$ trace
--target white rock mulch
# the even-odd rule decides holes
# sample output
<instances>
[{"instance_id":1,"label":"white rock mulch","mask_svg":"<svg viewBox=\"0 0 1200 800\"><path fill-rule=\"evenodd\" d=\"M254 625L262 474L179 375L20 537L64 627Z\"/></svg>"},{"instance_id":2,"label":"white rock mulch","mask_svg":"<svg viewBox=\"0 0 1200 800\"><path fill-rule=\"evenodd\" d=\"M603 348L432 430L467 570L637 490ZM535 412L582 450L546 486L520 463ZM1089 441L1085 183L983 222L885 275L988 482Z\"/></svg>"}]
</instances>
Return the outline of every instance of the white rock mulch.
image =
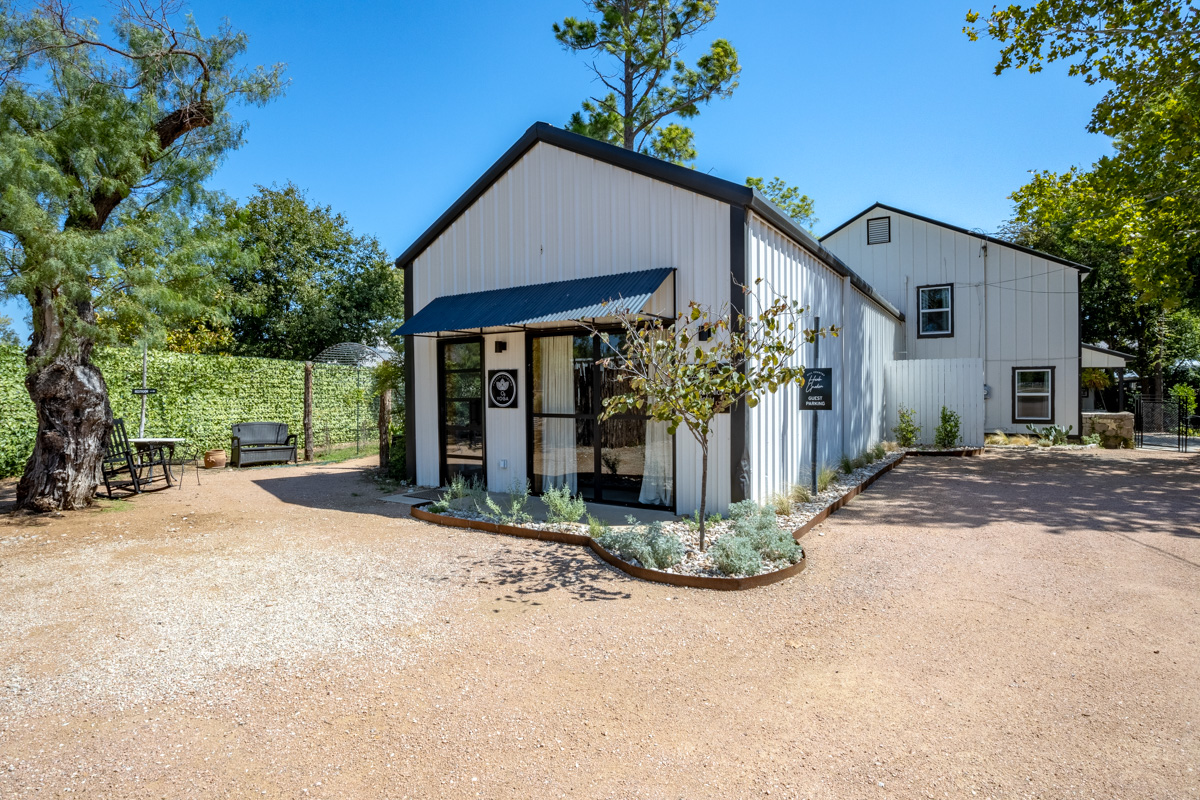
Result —
<instances>
[{"instance_id":1,"label":"white rock mulch","mask_svg":"<svg viewBox=\"0 0 1200 800\"><path fill-rule=\"evenodd\" d=\"M713 544L733 529L732 521L724 520L706 525L706 548L701 552L698 526L688 518L663 523L664 530L678 536L684 547L685 555L681 563L664 571L674 574L708 577L743 577L726 575L714 563L711 554ZM807 503L794 504L790 514L777 516L778 525L786 531L794 531L812 519L852 489L861 484L902 457L905 451L897 450L848 474L839 470L826 488ZM520 526L536 530L588 534L588 525L581 523L552 523L535 521ZM483 515L468 511L450 510L443 515L469 520L488 521ZM764 560L761 575L792 566L788 561L775 562ZM630 515L636 518L638 510L630 508Z\"/></svg>"}]
</instances>

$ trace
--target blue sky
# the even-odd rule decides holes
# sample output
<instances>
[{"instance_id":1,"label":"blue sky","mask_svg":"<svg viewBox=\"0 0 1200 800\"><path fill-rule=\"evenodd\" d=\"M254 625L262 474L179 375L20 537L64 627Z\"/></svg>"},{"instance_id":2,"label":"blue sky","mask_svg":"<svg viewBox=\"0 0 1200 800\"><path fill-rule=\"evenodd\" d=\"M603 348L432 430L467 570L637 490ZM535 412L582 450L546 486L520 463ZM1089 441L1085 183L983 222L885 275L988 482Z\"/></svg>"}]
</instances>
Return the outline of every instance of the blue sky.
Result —
<instances>
[{"instance_id":1,"label":"blue sky","mask_svg":"<svg viewBox=\"0 0 1200 800\"><path fill-rule=\"evenodd\" d=\"M819 234L877 200L969 228L996 229L1010 213L1009 194L1027 180L1029 171L1089 164L1109 149L1107 139L1085 133L1088 114L1101 92L1057 71L992 75L998 48L991 40L971 44L960 31L970 0L908 4L877 2L820 3L779 0L723 0L716 22L684 54L692 62L712 38L727 37L738 50L743 71L734 97L711 104L694 121L699 169L739 183L749 175L781 176L815 198ZM291 84L285 97L266 107L238 110L249 122L248 143L224 163L211 183L239 199L253 193L255 185L294 182L316 201L342 212L358 232L376 235L393 256L409 244L536 120L561 125L585 96L598 92L584 58L562 51L551 34L552 22L584 10L580 0L527 0L487 3L447 0L434 3L197 2L191 6L202 26L210 30L223 16L250 35L249 59L257 63L287 62ZM26 334L24 304L9 303L6 311Z\"/></svg>"}]
</instances>

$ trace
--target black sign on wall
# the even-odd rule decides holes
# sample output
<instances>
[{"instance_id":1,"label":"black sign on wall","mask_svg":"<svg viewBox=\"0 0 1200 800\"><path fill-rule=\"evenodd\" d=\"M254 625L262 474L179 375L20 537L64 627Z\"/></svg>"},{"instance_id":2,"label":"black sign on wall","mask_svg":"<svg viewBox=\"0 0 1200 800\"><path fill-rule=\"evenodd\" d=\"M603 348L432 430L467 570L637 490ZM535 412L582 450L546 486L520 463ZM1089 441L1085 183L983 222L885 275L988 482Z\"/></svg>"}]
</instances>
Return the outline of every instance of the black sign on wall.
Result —
<instances>
[{"instance_id":1,"label":"black sign on wall","mask_svg":"<svg viewBox=\"0 0 1200 800\"><path fill-rule=\"evenodd\" d=\"M518 408L518 385L516 369L488 370L488 408Z\"/></svg>"},{"instance_id":2,"label":"black sign on wall","mask_svg":"<svg viewBox=\"0 0 1200 800\"><path fill-rule=\"evenodd\" d=\"M802 388L801 410L808 411L833 410L832 368L806 368L804 375L804 384Z\"/></svg>"}]
</instances>

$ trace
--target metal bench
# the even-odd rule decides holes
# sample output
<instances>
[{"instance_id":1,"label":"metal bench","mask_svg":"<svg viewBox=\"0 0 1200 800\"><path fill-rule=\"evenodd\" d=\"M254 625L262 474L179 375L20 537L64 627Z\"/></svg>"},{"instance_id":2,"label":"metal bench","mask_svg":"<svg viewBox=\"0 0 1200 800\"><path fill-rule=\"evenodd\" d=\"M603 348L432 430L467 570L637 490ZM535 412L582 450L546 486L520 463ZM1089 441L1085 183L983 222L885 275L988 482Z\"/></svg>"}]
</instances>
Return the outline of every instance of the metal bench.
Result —
<instances>
[{"instance_id":1,"label":"metal bench","mask_svg":"<svg viewBox=\"0 0 1200 800\"><path fill-rule=\"evenodd\" d=\"M231 446L231 464L236 467L262 463L297 461L297 438L295 434L289 434L287 423L265 422L246 422L232 425Z\"/></svg>"}]
</instances>

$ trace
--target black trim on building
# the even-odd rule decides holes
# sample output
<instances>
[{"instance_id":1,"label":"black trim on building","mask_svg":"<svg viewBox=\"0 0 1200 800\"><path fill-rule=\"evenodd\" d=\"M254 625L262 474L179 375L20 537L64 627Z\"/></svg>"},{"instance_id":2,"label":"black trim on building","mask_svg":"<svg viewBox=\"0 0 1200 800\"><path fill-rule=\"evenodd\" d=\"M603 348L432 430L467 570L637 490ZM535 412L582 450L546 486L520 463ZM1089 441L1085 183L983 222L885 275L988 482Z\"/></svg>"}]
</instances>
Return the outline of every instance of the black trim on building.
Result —
<instances>
[{"instance_id":1,"label":"black trim on building","mask_svg":"<svg viewBox=\"0 0 1200 800\"><path fill-rule=\"evenodd\" d=\"M955 334L955 308L954 283L939 283L941 284L924 285L916 287L917 296L916 311L916 330L918 339L930 339L953 338ZM946 332L928 333L922 333L922 322L921 291L927 289L940 289L947 288L950 292L950 330Z\"/></svg>"},{"instance_id":2,"label":"black trim on building","mask_svg":"<svg viewBox=\"0 0 1200 800\"><path fill-rule=\"evenodd\" d=\"M746 212L742 207L732 206L730 210L730 268L731 272L730 291L731 323L741 314L745 313L746 255ZM746 439L747 418L745 402L739 402L730 408L730 496L731 502L739 502L747 498L748 471L750 462Z\"/></svg>"},{"instance_id":3,"label":"black trim on building","mask_svg":"<svg viewBox=\"0 0 1200 800\"><path fill-rule=\"evenodd\" d=\"M1011 376L1011 382L1012 424L1024 423L1029 424L1054 425L1056 418L1056 396L1057 384L1054 366L1013 366ZM1050 415L1049 419L1017 418L1017 398L1016 375L1018 371L1050 371L1050 382L1049 405Z\"/></svg>"},{"instance_id":4,"label":"black trim on building","mask_svg":"<svg viewBox=\"0 0 1200 800\"><path fill-rule=\"evenodd\" d=\"M686 189L742 209L750 209L761 215L838 274L850 277L853 285L878 305L902 322L905 316L843 262L760 193L754 189L668 162L560 129L539 121L531 126L514 145L510 148L414 242L395 261L397 267L412 262L506 172L539 141L678 187Z\"/></svg>"},{"instance_id":5,"label":"black trim on building","mask_svg":"<svg viewBox=\"0 0 1200 800\"><path fill-rule=\"evenodd\" d=\"M1091 271L1090 267L985 234L910 212L882 203L877 202L852 217L818 238L822 242L875 209L881 209L894 213L902 214L914 219L938 226L992 243L1009 248L1087 273Z\"/></svg>"},{"instance_id":6,"label":"black trim on building","mask_svg":"<svg viewBox=\"0 0 1200 800\"><path fill-rule=\"evenodd\" d=\"M417 473L416 451L415 367L414 336L403 336L404 360L404 385L405 465L406 479L410 485L415 485ZM414 272L409 261L403 265L404 294L403 299L405 320L409 319L413 313L414 295L413 277Z\"/></svg>"}]
</instances>

